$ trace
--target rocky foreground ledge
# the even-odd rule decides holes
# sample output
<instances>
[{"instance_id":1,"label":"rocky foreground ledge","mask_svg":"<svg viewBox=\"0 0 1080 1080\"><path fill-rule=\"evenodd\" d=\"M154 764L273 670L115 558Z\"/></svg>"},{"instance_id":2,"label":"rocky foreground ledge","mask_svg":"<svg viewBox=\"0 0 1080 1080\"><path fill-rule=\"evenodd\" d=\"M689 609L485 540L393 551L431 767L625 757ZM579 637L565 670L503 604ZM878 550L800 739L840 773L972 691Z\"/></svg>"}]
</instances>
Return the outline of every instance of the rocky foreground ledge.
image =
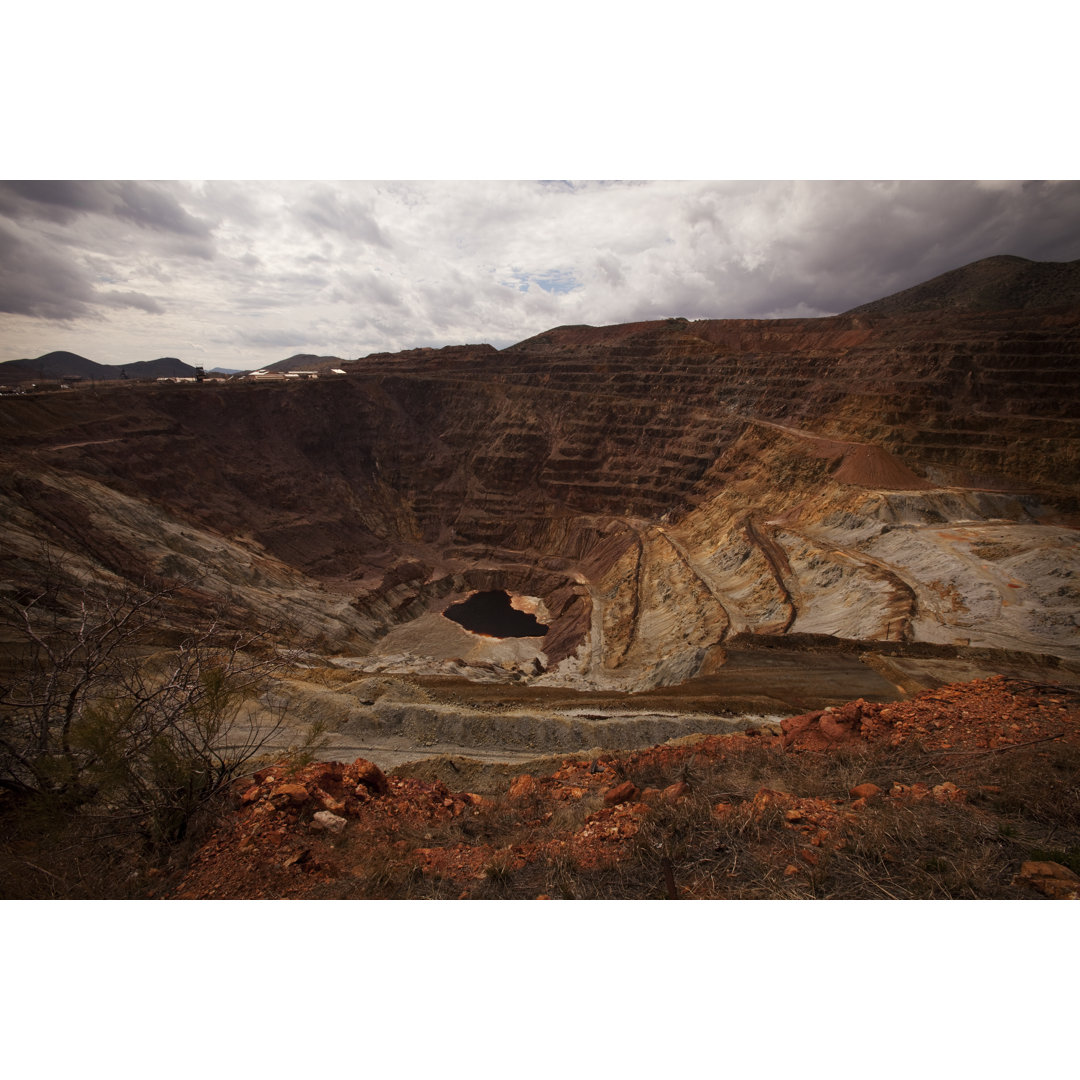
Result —
<instances>
[{"instance_id":1,"label":"rocky foreground ledge","mask_svg":"<svg viewBox=\"0 0 1080 1080\"><path fill-rule=\"evenodd\" d=\"M182 899L301 898L665 898L672 899L917 898L1080 899L1080 691L997 676L938 688L901 703L855 702L733 734L685 738L623 757L602 753L566 759L549 775L522 774L480 792L455 789L452 778L467 773L453 758L418 775L386 774L366 760L266 767L238 785L233 809L177 882L149 882L151 896Z\"/></svg>"}]
</instances>

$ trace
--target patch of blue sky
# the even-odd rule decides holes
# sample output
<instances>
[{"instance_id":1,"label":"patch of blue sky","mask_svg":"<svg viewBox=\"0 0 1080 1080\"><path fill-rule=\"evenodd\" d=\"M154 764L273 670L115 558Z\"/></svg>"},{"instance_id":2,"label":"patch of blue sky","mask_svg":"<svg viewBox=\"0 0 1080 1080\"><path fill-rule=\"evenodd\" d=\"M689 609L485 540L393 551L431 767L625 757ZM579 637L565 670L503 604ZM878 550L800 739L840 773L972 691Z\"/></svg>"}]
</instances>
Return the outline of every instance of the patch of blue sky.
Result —
<instances>
[{"instance_id":1,"label":"patch of blue sky","mask_svg":"<svg viewBox=\"0 0 1080 1080\"><path fill-rule=\"evenodd\" d=\"M550 270L540 273L516 273L512 275L511 281L504 284L511 284L522 292L528 292L531 285L536 285L545 292L560 294L567 293L582 286L571 271L561 270Z\"/></svg>"}]
</instances>

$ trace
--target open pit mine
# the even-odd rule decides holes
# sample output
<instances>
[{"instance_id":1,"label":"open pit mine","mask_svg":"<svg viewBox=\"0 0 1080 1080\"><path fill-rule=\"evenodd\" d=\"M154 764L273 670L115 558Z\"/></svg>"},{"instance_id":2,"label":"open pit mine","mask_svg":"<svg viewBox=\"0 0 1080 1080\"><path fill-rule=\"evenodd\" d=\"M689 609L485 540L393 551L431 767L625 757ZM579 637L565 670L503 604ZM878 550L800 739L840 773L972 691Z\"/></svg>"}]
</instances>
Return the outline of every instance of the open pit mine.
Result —
<instances>
[{"instance_id":1,"label":"open pit mine","mask_svg":"<svg viewBox=\"0 0 1080 1080\"><path fill-rule=\"evenodd\" d=\"M855 699L882 703L946 683L995 675L1080 684L1080 264L1040 264L1002 256L839 316L816 319L657 321L610 326L561 326L502 350L474 344L370 356L302 380L165 384L122 381L0 398L2 590L14 599L59 566L70 581L133 586L173 583L162 641L209 611L224 625L269 631L289 664L262 707L284 706L288 727L273 738L286 747L314 720L326 728L319 755L329 761L364 757L384 767L442 754L513 763L549 754L651 745L688 734L710 734Z\"/></svg>"}]
</instances>

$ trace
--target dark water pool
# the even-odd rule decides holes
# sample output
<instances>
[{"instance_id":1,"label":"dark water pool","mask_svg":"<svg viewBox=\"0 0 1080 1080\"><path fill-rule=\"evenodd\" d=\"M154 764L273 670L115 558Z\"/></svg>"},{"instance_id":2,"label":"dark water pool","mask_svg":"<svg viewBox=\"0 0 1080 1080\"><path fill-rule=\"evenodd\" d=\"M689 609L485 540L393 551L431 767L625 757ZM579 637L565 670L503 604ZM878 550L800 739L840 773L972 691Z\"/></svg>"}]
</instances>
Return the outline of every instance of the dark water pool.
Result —
<instances>
[{"instance_id":1,"label":"dark water pool","mask_svg":"<svg viewBox=\"0 0 1080 1080\"><path fill-rule=\"evenodd\" d=\"M540 623L534 615L512 608L510 597L505 591L494 590L475 593L466 600L452 605L445 610L444 615L472 632L498 638L519 637L538 637L547 633L548 627Z\"/></svg>"}]
</instances>

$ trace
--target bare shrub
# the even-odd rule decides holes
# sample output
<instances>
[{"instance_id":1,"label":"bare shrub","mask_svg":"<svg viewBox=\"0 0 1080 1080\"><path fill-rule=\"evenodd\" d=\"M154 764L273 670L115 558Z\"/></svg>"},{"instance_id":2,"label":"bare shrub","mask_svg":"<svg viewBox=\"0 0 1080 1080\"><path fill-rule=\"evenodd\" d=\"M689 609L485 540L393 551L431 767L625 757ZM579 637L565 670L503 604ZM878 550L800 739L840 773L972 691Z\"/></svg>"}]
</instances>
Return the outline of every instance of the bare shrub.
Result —
<instances>
[{"instance_id":1,"label":"bare shrub","mask_svg":"<svg viewBox=\"0 0 1080 1080\"><path fill-rule=\"evenodd\" d=\"M172 849L219 804L230 783L243 772L281 722L281 715L256 706L282 661L265 648L265 636L222 631L212 619L182 637L172 631L173 645L160 649L166 604L173 587L108 591L65 586L59 574L39 588L1 602L0 619L12 645L0 697L0 787L8 792L7 814L21 817L24 839L37 835L36 854L51 842L55 856L68 845L86 861L109 864L113 846L131 862L133 838L155 849ZM80 870L56 874L56 881L92 878ZM6 854L18 864L19 854L9 847Z\"/></svg>"}]
</instances>

